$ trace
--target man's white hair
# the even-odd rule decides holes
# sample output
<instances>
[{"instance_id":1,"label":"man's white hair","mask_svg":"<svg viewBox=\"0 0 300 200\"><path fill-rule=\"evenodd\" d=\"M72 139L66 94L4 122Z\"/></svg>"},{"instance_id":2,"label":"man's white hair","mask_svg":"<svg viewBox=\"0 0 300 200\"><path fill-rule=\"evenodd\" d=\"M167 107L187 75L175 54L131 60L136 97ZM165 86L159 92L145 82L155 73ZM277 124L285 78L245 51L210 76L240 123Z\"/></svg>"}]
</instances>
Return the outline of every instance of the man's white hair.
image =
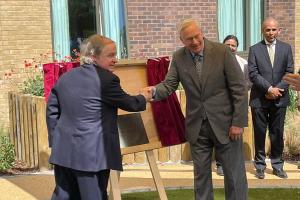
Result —
<instances>
[{"instance_id":1,"label":"man's white hair","mask_svg":"<svg viewBox=\"0 0 300 200\"><path fill-rule=\"evenodd\" d=\"M195 24L193 25L195 25L201 29L201 26L198 20L191 18L187 19L186 19L181 22L178 26L178 32L180 35L182 31L191 25Z\"/></svg>"}]
</instances>

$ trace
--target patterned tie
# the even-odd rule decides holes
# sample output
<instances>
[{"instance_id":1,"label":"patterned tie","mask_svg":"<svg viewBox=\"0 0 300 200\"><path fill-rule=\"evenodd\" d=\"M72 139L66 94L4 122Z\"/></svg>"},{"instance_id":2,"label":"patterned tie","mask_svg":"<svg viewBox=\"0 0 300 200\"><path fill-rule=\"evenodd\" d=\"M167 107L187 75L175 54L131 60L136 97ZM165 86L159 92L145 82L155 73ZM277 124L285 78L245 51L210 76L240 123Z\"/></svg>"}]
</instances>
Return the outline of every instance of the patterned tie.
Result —
<instances>
[{"instance_id":1,"label":"patterned tie","mask_svg":"<svg viewBox=\"0 0 300 200\"><path fill-rule=\"evenodd\" d=\"M202 57L204 56L197 54L194 56L194 59L195 67L200 81L201 74L202 64Z\"/></svg>"},{"instance_id":2,"label":"patterned tie","mask_svg":"<svg viewBox=\"0 0 300 200\"><path fill-rule=\"evenodd\" d=\"M274 59L274 55L275 55L273 47L273 44L268 44L268 51L269 57L273 68Z\"/></svg>"}]
</instances>

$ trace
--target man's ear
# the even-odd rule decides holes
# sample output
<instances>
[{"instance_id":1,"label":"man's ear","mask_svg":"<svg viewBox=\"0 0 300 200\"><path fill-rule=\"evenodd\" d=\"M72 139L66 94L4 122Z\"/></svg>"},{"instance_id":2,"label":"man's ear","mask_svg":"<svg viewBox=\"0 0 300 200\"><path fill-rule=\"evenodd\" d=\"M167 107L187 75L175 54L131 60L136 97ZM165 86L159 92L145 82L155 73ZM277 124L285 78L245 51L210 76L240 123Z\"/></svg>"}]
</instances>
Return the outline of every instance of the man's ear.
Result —
<instances>
[{"instance_id":1,"label":"man's ear","mask_svg":"<svg viewBox=\"0 0 300 200\"><path fill-rule=\"evenodd\" d=\"M183 43L183 40L181 36L179 37L181 42Z\"/></svg>"},{"instance_id":2,"label":"man's ear","mask_svg":"<svg viewBox=\"0 0 300 200\"><path fill-rule=\"evenodd\" d=\"M279 35L281 33L282 29L283 28L279 28L278 33Z\"/></svg>"}]
</instances>

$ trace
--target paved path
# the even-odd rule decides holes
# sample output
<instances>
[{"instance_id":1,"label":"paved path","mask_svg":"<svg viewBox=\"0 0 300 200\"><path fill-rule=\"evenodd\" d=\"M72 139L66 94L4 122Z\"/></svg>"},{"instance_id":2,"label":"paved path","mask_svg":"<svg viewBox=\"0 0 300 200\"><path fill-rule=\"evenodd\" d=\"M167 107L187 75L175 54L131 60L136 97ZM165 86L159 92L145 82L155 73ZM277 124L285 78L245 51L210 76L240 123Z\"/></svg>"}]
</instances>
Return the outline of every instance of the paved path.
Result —
<instances>
[{"instance_id":1,"label":"paved path","mask_svg":"<svg viewBox=\"0 0 300 200\"><path fill-rule=\"evenodd\" d=\"M6 177L0 177L0 200L49 200L51 196L54 186L54 182L53 171L43 172L35 174ZM254 177L254 171L253 166L249 163L246 164L247 170L247 175L249 187L296 187L300 188L300 171L297 167L297 163L285 163L285 169L289 177L288 179L281 179L273 175L269 163L266 172L266 178L263 180L259 180ZM152 178L148 165L133 165L124 167L124 172L121 173L120 186L122 191L125 192L141 190L155 190L154 184ZM193 188L193 169L192 165L188 163L184 164L172 164L167 163L158 165L164 184L166 188ZM213 179L214 187L223 187L223 178L215 174L215 165L213 165Z\"/></svg>"}]
</instances>

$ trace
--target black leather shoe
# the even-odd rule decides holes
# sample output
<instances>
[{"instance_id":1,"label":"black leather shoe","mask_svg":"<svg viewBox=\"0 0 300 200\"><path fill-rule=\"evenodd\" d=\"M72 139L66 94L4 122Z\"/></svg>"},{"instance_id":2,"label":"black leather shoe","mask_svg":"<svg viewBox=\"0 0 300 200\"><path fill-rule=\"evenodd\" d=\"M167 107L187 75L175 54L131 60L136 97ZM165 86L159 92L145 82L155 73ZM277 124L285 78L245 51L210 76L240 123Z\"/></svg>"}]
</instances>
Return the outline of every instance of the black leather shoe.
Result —
<instances>
[{"instance_id":1,"label":"black leather shoe","mask_svg":"<svg viewBox=\"0 0 300 200\"><path fill-rule=\"evenodd\" d=\"M259 179L264 179L265 177L264 170L262 169L256 169L256 172L255 177Z\"/></svg>"},{"instance_id":2,"label":"black leather shoe","mask_svg":"<svg viewBox=\"0 0 300 200\"><path fill-rule=\"evenodd\" d=\"M286 173L283 169L277 170L278 169L273 169L273 174L281 178L285 178L284 179L288 178L287 174Z\"/></svg>"},{"instance_id":3,"label":"black leather shoe","mask_svg":"<svg viewBox=\"0 0 300 200\"><path fill-rule=\"evenodd\" d=\"M224 176L224 174L222 166L217 166L217 168L216 173L220 176Z\"/></svg>"}]
</instances>

